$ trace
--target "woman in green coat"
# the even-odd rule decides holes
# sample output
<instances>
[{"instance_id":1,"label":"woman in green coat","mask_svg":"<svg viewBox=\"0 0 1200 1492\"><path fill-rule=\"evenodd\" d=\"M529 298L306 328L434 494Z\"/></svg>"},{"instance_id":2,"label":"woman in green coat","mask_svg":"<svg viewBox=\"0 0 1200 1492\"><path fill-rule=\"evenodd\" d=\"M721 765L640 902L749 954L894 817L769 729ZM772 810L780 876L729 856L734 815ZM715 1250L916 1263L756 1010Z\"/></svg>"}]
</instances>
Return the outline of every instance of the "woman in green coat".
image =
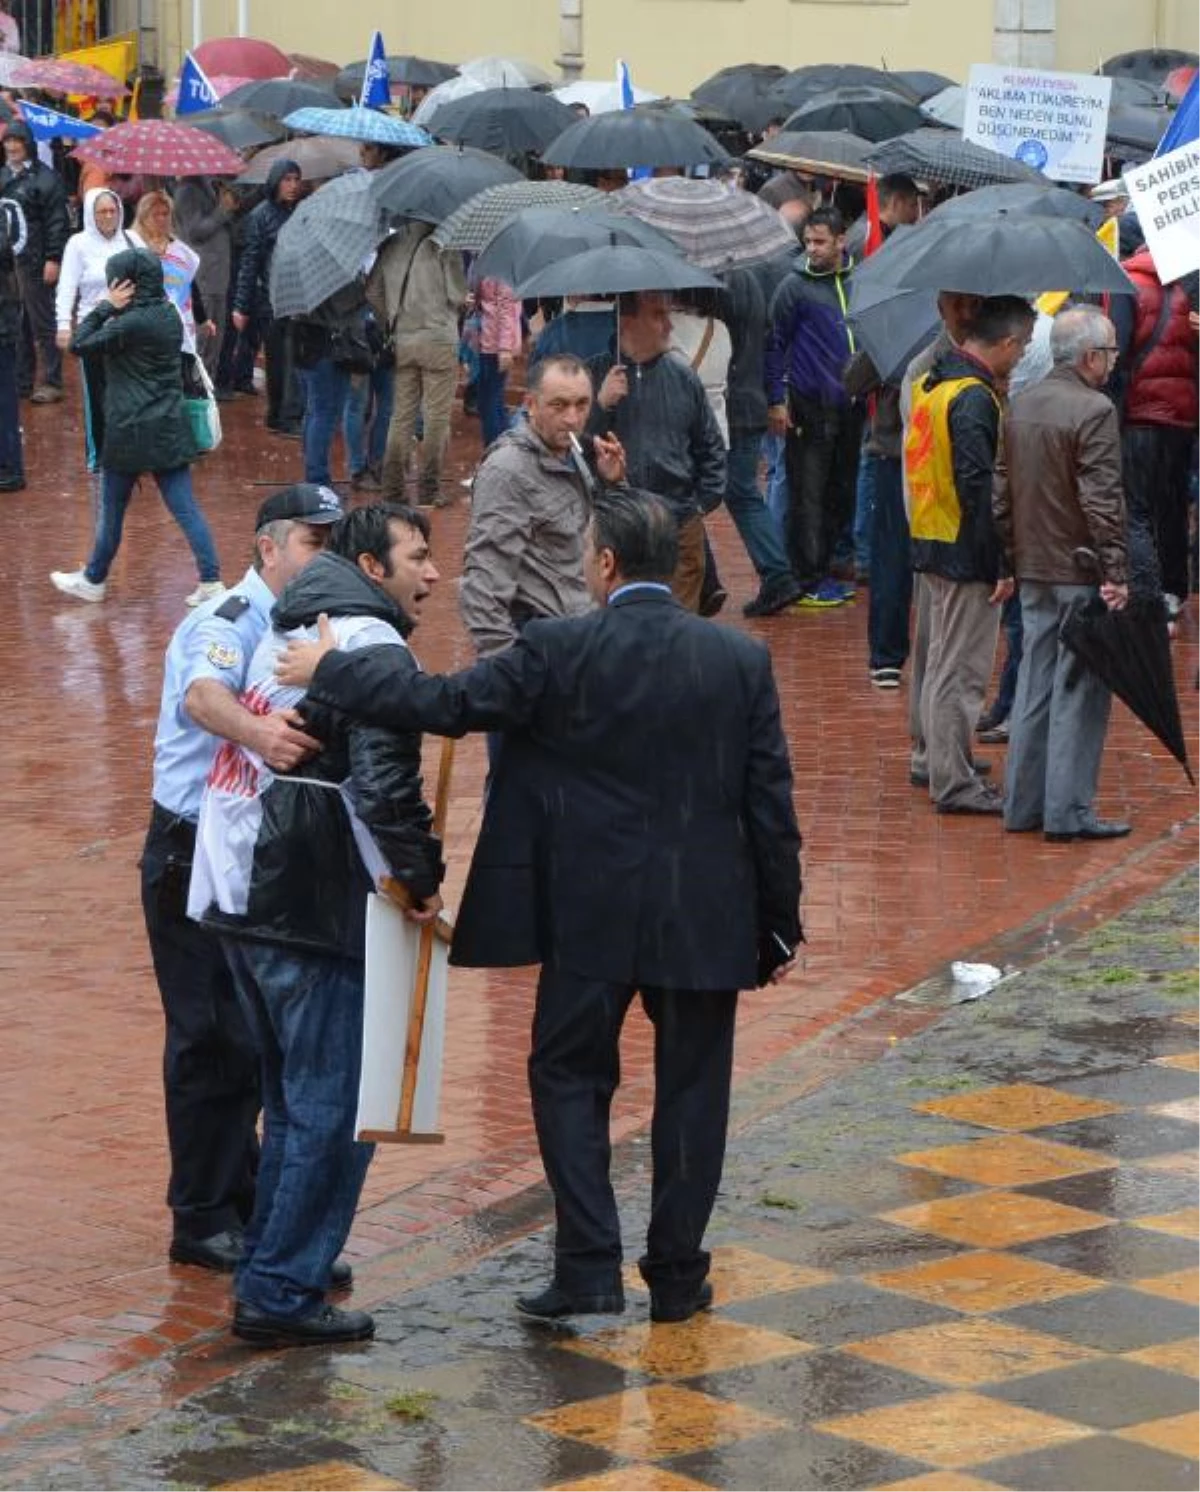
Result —
<instances>
[{"instance_id":1,"label":"woman in green coat","mask_svg":"<svg viewBox=\"0 0 1200 1492\"><path fill-rule=\"evenodd\" d=\"M106 266L107 293L79 325L70 344L73 353L101 354L105 360L104 436L100 454L101 498L91 558L80 571L51 573L51 581L61 592L89 602L104 600L107 576L120 545L125 513L139 476L148 471L154 476L163 499L187 539L199 571L199 584L186 600L190 607L223 592L219 563L209 526L194 498L189 467L197 454L184 408L181 375L182 321L165 294L162 265L154 255L140 248L115 253Z\"/></svg>"}]
</instances>

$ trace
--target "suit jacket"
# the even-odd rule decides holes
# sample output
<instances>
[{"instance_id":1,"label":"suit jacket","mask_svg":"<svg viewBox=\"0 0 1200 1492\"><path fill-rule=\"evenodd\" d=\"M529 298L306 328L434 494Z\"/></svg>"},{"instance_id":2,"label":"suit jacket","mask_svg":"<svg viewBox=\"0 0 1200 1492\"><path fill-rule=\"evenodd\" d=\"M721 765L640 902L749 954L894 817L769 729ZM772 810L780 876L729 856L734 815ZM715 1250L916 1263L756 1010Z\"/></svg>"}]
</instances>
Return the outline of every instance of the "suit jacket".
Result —
<instances>
[{"instance_id":1,"label":"suit jacket","mask_svg":"<svg viewBox=\"0 0 1200 1492\"><path fill-rule=\"evenodd\" d=\"M775 935L792 948L801 940L799 835L792 802L792 776L768 651L744 634L693 617L662 590L638 587L585 616L532 622L512 648L457 675L402 677L385 649L329 654L322 660L308 694L317 702L395 729L421 729L452 736L475 730L507 731L460 911L451 959L459 965L489 967L541 962L591 978L687 990L749 988L757 984L760 941Z\"/></svg>"}]
</instances>

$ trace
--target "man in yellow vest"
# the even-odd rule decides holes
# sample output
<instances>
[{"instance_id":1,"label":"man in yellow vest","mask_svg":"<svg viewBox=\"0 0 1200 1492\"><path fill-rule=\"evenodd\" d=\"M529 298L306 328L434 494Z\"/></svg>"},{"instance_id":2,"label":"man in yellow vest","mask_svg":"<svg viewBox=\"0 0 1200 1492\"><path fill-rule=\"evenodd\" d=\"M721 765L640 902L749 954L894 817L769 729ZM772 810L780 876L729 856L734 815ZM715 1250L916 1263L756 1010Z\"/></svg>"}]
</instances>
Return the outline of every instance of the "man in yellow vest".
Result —
<instances>
[{"instance_id":1,"label":"man in yellow vest","mask_svg":"<svg viewBox=\"0 0 1200 1492\"><path fill-rule=\"evenodd\" d=\"M904 462L910 498L914 569L924 576L929 599L930 630L920 709L928 760L930 798L939 814L1001 814L1001 794L980 781L973 764L972 737L995 658L1000 604L1012 593L1012 581L1002 577L1003 556L992 518L992 481L1000 435L1003 389L1032 335L1035 311L1021 297L1003 296L983 300L961 345L946 350L912 388L912 412L905 439Z\"/></svg>"}]
</instances>

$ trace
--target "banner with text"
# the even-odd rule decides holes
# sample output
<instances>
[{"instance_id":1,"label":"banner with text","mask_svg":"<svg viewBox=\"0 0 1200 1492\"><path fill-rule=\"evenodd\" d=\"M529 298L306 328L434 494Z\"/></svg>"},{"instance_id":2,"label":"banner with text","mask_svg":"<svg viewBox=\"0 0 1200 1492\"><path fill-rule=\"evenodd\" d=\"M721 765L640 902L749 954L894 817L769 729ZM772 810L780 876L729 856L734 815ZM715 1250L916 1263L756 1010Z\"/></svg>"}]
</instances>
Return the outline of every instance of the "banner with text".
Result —
<instances>
[{"instance_id":1,"label":"banner with text","mask_svg":"<svg viewBox=\"0 0 1200 1492\"><path fill-rule=\"evenodd\" d=\"M1055 180L1093 184L1101 180L1112 84L1110 77L973 63L969 77L962 137L1024 163Z\"/></svg>"},{"instance_id":2,"label":"banner with text","mask_svg":"<svg viewBox=\"0 0 1200 1492\"><path fill-rule=\"evenodd\" d=\"M1170 284L1192 271L1200 270L1200 144L1191 143L1125 172L1124 178L1133 208L1136 212L1160 280Z\"/></svg>"}]
</instances>

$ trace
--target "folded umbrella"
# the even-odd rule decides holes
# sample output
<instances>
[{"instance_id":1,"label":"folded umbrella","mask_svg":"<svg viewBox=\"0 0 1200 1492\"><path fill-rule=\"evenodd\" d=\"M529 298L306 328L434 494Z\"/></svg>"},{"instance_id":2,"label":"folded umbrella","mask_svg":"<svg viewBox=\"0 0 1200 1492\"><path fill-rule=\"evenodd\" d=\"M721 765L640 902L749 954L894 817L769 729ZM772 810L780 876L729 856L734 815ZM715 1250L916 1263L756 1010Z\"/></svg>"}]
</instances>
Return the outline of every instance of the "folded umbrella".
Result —
<instances>
[{"instance_id":1,"label":"folded umbrella","mask_svg":"<svg viewBox=\"0 0 1200 1492\"><path fill-rule=\"evenodd\" d=\"M222 98L220 107L224 110L247 109L270 115L279 120L301 108L342 109L341 101L327 88L313 82L283 78L252 79Z\"/></svg>"},{"instance_id":2,"label":"folded umbrella","mask_svg":"<svg viewBox=\"0 0 1200 1492\"><path fill-rule=\"evenodd\" d=\"M874 87L845 87L833 89L812 97L785 120L784 129L795 131L830 131L845 130L874 142L884 141L920 128L926 121L916 103L892 91Z\"/></svg>"},{"instance_id":3,"label":"folded umbrella","mask_svg":"<svg viewBox=\"0 0 1200 1492\"><path fill-rule=\"evenodd\" d=\"M386 58L390 88L413 87L432 88L457 74L455 64L409 55L390 55ZM347 65L338 72L334 84L338 96L351 102L357 101L361 94L367 60L363 59Z\"/></svg>"},{"instance_id":4,"label":"folded umbrella","mask_svg":"<svg viewBox=\"0 0 1200 1492\"><path fill-rule=\"evenodd\" d=\"M880 174L902 173L922 182L970 189L1008 182L1043 182L1047 179L1039 172L1021 162L962 138L946 130L930 126L922 119L923 126L878 144L867 158L867 165Z\"/></svg>"},{"instance_id":5,"label":"folded umbrella","mask_svg":"<svg viewBox=\"0 0 1200 1492\"><path fill-rule=\"evenodd\" d=\"M795 234L775 209L749 192L733 190L714 180L667 177L638 181L612 195L613 206L664 233L690 262L708 270L719 271L764 262L795 247Z\"/></svg>"},{"instance_id":6,"label":"folded umbrella","mask_svg":"<svg viewBox=\"0 0 1200 1492\"><path fill-rule=\"evenodd\" d=\"M93 162L116 174L138 174L157 177L215 175L236 176L243 171L244 162L238 154L206 131L183 123L159 120L146 120L121 123L82 143L72 152L77 158Z\"/></svg>"},{"instance_id":7,"label":"folded umbrella","mask_svg":"<svg viewBox=\"0 0 1200 1492\"><path fill-rule=\"evenodd\" d=\"M675 254L633 246L609 247L590 250L563 260L541 271L515 287L516 296L523 299L545 298L570 295L611 294L696 288L720 289L720 281Z\"/></svg>"},{"instance_id":8,"label":"folded umbrella","mask_svg":"<svg viewBox=\"0 0 1200 1492\"><path fill-rule=\"evenodd\" d=\"M1160 598L1132 598L1124 610L1110 611L1098 597L1076 603L1067 613L1060 626L1060 639L1151 731L1183 767L1190 782L1195 783L1187 753L1173 672L1166 611Z\"/></svg>"},{"instance_id":9,"label":"folded umbrella","mask_svg":"<svg viewBox=\"0 0 1200 1492\"><path fill-rule=\"evenodd\" d=\"M506 224L526 208L575 207L604 210L610 206L610 196L585 185L556 181L518 181L488 188L467 200L436 229L433 237L442 247L477 252Z\"/></svg>"},{"instance_id":10,"label":"folded umbrella","mask_svg":"<svg viewBox=\"0 0 1200 1492\"><path fill-rule=\"evenodd\" d=\"M211 134L232 150L241 151L273 143L282 139L286 132L276 119L244 109L214 109L190 114L188 123Z\"/></svg>"},{"instance_id":11,"label":"folded umbrella","mask_svg":"<svg viewBox=\"0 0 1200 1492\"><path fill-rule=\"evenodd\" d=\"M574 122L542 154L546 164L579 169L616 170L634 167L662 168L726 163L730 155L711 134L692 120L644 105Z\"/></svg>"},{"instance_id":12,"label":"folded umbrella","mask_svg":"<svg viewBox=\"0 0 1200 1492\"><path fill-rule=\"evenodd\" d=\"M676 252L671 238L637 219L609 211L549 207L527 209L500 228L480 252L472 268L475 279L494 278L514 287L542 271L588 250L632 246L656 249L669 256Z\"/></svg>"},{"instance_id":13,"label":"folded umbrella","mask_svg":"<svg viewBox=\"0 0 1200 1492\"><path fill-rule=\"evenodd\" d=\"M129 95L129 89L101 68L67 60L50 57L26 61L12 72L12 86L18 88L37 88L52 94L89 96L107 99L121 98Z\"/></svg>"},{"instance_id":14,"label":"folded umbrella","mask_svg":"<svg viewBox=\"0 0 1200 1492\"><path fill-rule=\"evenodd\" d=\"M517 170L496 156L467 147L453 146L428 146L371 174L371 189L382 210L393 218L421 220L438 226L470 198L489 187L522 180Z\"/></svg>"},{"instance_id":15,"label":"folded umbrella","mask_svg":"<svg viewBox=\"0 0 1200 1492\"><path fill-rule=\"evenodd\" d=\"M539 153L576 120L575 112L551 95L526 88L485 90L442 105L428 120L429 132L443 139L505 156Z\"/></svg>"},{"instance_id":16,"label":"folded umbrella","mask_svg":"<svg viewBox=\"0 0 1200 1492\"><path fill-rule=\"evenodd\" d=\"M282 121L288 129L313 134L377 144L398 148L418 148L432 143L431 138L424 130L403 119L371 109L354 106L345 108L335 106L318 108L305 107L286 115Z\"/></svg>"},{"instance_id":17,"label":"folded umbrella","mask_svg":"<svg viewBox=\"0 0 1200 1492\"><path fill-rule=\"evenodd\" d=\"M869 176L866 159L873 147L873 142L844 131L785 131L780 132L747 153L753 159L803 172L857 182L866 182Z\"/></svg>"},{"instance_id":18,"label":"folded umbrella","mask_svg":"<svg viewBox=\"0 0 1200 1492\"><path fill-rule=\"evenodd\" d=\"M328 180L359 169L359 146L354 140L313 137L288 140L259 150L238 177L238 184L255 185L264 184L275 161L286 158L299 166L302 180L310 182Z\"/></svg>"},{"instance_id":19,"label":"folded umbrella","mask_svg":"<svg viewBox=\"0 0 1200 1492\"><path fill-rule=\"evenodd\" d=\"M280 229L271 263L270 292L272 306L277 317L308 314L338 290L355 280L366 258L388 234L388 228L370 190L371 176L359 171L328 183L299 204Z\"/></svg>"}]
</instances>

